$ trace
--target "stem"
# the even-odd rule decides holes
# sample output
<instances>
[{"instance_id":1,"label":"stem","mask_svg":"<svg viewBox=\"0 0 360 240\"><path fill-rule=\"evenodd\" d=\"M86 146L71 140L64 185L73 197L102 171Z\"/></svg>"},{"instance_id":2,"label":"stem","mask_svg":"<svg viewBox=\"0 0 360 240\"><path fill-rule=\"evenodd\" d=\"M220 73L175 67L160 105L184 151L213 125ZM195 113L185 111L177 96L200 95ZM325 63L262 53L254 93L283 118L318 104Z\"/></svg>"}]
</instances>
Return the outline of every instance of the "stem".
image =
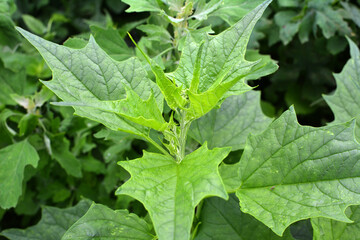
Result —
<instances>
[{"instance_id":1,"label":"stem","mask_svg":"<svg viewBox=\"0 0 360 240\"><path fill-rule=\"evenodd\" d=\"M165 155L171 157L172 159L172 156L162 147L151 138L148 136L143 136L144 138L158 149Z\"/></svg>"},{"instance_id":2,"label":"stem","mask_svg":"<svg viewBox=\"0 0 360 240\"><path fill-rule=\"evenodd\" d=\"M186 121L186 111L182 110L180 112L180 133L178 139L179 145L178 149L178 153L176 157L177 158L177 162L179 163L185 158L185 154L186 146L187 135L190 125L191 122Z\"/></svg>"}]
</instances>

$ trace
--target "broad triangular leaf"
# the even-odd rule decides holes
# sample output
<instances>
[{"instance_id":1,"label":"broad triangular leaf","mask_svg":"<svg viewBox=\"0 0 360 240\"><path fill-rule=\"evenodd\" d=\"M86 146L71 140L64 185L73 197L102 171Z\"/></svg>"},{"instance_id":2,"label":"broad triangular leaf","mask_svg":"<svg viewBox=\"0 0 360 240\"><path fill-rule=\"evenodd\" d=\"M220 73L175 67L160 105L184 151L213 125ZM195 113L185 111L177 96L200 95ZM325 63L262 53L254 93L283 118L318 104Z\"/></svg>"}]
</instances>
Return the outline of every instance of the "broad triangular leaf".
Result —
<instances>
[{"instance_id":1,"label":"broad triangular leaf","mask_svg":"<svg viewBox=\"0 0 360 240\"><path fill-rule=\"evenodd\" d=\"M239 208L239 202L235 195L231 194L228 201L219 198L213 197L205 200L201 208L200 223L201 221L195 240L229 239L230 240L279 240L283 239L290 240L294 239L293 238L288 230L284 237L279 237L267 227L248 214L242 213Z\"/></svg>"},{"instance_id":2,"label":"broad triangular leaf","mask_svg":"<svg viewBox=\"0 0 360 240\"><path fill-rule=\"evenodd\" d=\"M331 219L319 218L315 218L311 219L311 223L314 231L314 235L313 240L356 240L359 238L360 230L360 206L352 206L346 209L346 213L349 218L355 222L351 223L347 223L336 221Z\"/></svg>"},{"instance_id":3,"label":"broad triangular leaf","mask_svg":"<svg viewBox=\"0 0 360 240\"><path fill-rule=\"evenodd\" d=\"M360 193L359 189L360 179L360 146L354 137L354 121L342 124L318 128L298 125L293 107L269 126L262 134L255 136L250 136L247 141L244 152L239 162L232 167L238 167L239 182L240 186L236 192L239 199L242 211L252 215L272 229L276 233L280 235L290 224L299 220L314 217L326 217L341 221L350 222L344 212L349 205L360 204Z\"/></svg>"},{"instance_id":4,"label":"broad triangular leaf","mask_svg":"<svg viewBox=\"0 0 360 240\"><path fill-rule=\"evenodd\" d=\"M83 217L82 217L69 228L62 238L62 240L87 239L93 238L95 236L99 239L122 240L130 239L149 240L155 239L151 233L149 225L145 221L134 214L129 214L128 210L119 210L115 211L101 204L93 204Z\"/></svg>"},{"instance_id":5,"label":"broad triangular leaf","mask_svg":"<svg viewBox=\"0 0 360 240\"><path fill-rule=\"evenodd\" d=\"M160 2L156 0L123 0L121 1L131 6L125 11L127 12L148 12L146 11L155 12L160 12L161 10L161 9L158 3Z\"/></svg>"},{"instance_id":6,"label":"broad triangular leaf","mask_svg":"<svg viewBox=\"0 0 360 240\"><path fill-rule=\"evenodd\" d=\"M147 100L153 92L160 110L163 105L163 98L157 86L149 79L139 60L132 58L122 62L118 62L109 57L98 45L91 36L89 42L83 49L73 49L55 44L40 38L24 30L17 28L39 51L46 61L53 72L53 81L43 82L46 86L62 99L67 102L90 103L96 103L100 104L103 101L124 99L126 96L125 88L128 87L139 95L141 99ZM148 135L148 128L132 123L114 113L109 112L84 106L75 107L75 114L97 121L114 130L120 130L136 134L140 136L144 136Z\"/></svg>"},{"instance_id":7,"label":"broad triangular leaf","mask_svg":"<svg viewBox=\"0 0 360 240\"><path fill-rule=\"evenodd\" d=\"M142 158L130 161L123 161L118 163L130 172L131 176L130 180L120 187L115 194L125 194L133 197L142 202L149 213L153 222L157 234L160 240L183 239L189 239L192 222L196 205L204 198L210 196L218 196L223 198L227 198L227 194L218 172L218 166L229 152L229 148L208 150L206 144L185 157L181 163L177 163L174 159L168 156L152 153L145 152Z\"/></svg>"},{"instance_id":8,"label":"broad triangular leaf","mask_svg":"<svg viewBox=\"0 0 360 240\"><path fill-rule=\"evenodd\" d=\"M17 206L18 199L22 193L22 187L25 167L28 165L35 167L37 167L39 157L35 149L31 144L25 140L20 142L19 142L1 149L0 150L0 208L6 209Z\"/></svg>"},{"instance_id":9,"label":"broad triangular leaf","mask_svg":"<svg viewBox=\"0 0 360 240\"><path fill-rule=\"evenodd\" d=\"M256 134L261 132L269 125L272 120L263 114L260 105L260 93L256 91L250 91L246 93L238 96L231 96L223 102L220 109L214 109L204 116L193 122L190 128L190 135L200 143L208 142L209 148L218 147L232 147L232 151L245 148L244 147L246 139L249 133Z\"/></svg>"},{"instance_id":10,"label":"broad triangular leaf","mask_svg":"<svg viewBox=\"0 0 360 240\"><path fill-rule=\"evenodd\" d=\"M1 235L5 236L11 240L37 240L41 239L52 240L60 240L68 228L74 223L82 216L84 215L89 208L92 203L88 200L84 200L79 202L76 206L70 208L62 209L54 207L46 206L42 208L42 218L37 224L26 229L10 229L2 231Z\"/></svg>"},{"instance_id":11,"label":"broad triangular leaf","mask_svg":"<svg viewBox=\"0 0 360 240\"><path fill-rule=\"evenodd\" d=\"M328 95L324 96L325 99L334 113L335 117L334 123L338 123L348 121L356 116L360 120L359 116L360 112L360 71L359 73L360 65L360 55L359 48L355 45L356 44L349 39L351 58L347 63L340 74L334 74L337 85L337 89L333 95ZM360 138L360 121L357 121L356 137Z\"/></svg>"}]
</instances>

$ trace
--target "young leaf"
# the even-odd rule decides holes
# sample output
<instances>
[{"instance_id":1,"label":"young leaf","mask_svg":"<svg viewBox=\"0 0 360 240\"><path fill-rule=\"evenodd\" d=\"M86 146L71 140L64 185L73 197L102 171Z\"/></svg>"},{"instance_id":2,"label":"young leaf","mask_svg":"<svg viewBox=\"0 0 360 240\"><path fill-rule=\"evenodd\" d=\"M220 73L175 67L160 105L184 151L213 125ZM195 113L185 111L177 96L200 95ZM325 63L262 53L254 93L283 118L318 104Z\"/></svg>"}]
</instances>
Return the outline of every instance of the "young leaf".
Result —
<instances>
[{"instance_id":1,"label":"young leaf","mask_svg":"<svg viewBox=\"0 0 360 240\"><path fill-rule=\"evenodd\" d=\"M337 89L333 95L328 95L324 96L324 98L332 110L335 116L334 123L338 123L348 121L356 116L359 120L360 108L360 71L359 73L360 65L360 53L358 48L352 40L348 39L350 47L351 58L346 64L342 71L338 74L334 74L336 81L337 85ZM356 136L360 139L360 121L356 121L357 126L356 131Z\"/></svg>"},{"instance_id":2,"label":"young leaf","mask_svg":"<svg viewBox=\"0 0 360 240\"><path fill-rule=\"evenodd\" d=\"M226 199L227 195L217 169L221 161L226 157L229 152L229 148L208 150L206 144L200 148L185 157L181 163L177 163L174 159L168 156L152 153L145 152L142 158L130 161L122 161L118 163L131 173L131 178L115 192L118 194L125 194L135 198L144 204L149 213L154 224L155 230L160 240L164 239L168 240L175 239L189 239L192 222L196 205L204 198L210 196L218 196Z\"/></svg>"},{"instance_id":3,"label":"young leaf","mask_svg":"<svg viewBox=\"0 0 360 240\"><path fill-rule=\"evenodd\" d=\"M315 218L311 219L311 223L314 230L314 235L313 240L344 240L342 239L351 240L355 240L359 237L360 219L360 206L352 206L346 209L346 214L350 219L354 221L353 223L349 223L339 222L331 219L319 218Z\"/></svg>"},{"instance_id":4,"label":"young leaf","mask_svg":"<svg viewBox=\"0 0 360 240\"><path fill-rule=\"evenodd\" d=\"M156 82L160 89L169 107L175 110L178 108L182 108L186 105L187 101L186 100L182 95L182 87L179 87L166 76L164 72L158 64L154 61L150 59L147 55L136 43L130 34L128 34L130 38L134 44L138 49L144 57L150 66L152 71L154 74L156 78Z\"/></svg>"},{"instance_id":5,"label":"young leaf","mask_svg":"<svg viewBox=\"0 0 360 240\"><path fill-rule=\"evenodd\" d=\"M55 44L40 38L20 28L17 29L39 50L53 72L53 81L42 82L64 101L69 102L88 103L86 102L99 103L102 101L123 99L126 95L125 88L127 87L131 89L135 92L144 100L148 99L153 92L156 99L159 109L163 109L163 98L156 84L147 78L147 74L138 59L132 58L122 62L118 62L112 59L100 48L91 36L86 48L79 49L73 49ZM147 136L149 129L145 127L132 123L114 113L109 112L84 106L78 106L74 108L77 115L97 121L114 130L119 130L132 133L141 136Z\"/></svg>"},{"instance_id":6,"label":"young leaf","mask_svg":"<svg viewBox=\"0 0 360 240\"><path fill-rule=\"evenodd\" d=\"M163 118L162 113L159 109L157 105L156 100L152 94L148 100L144 101L132 90L126 87L127 97L128 98L116 101L103 101L89 102L85 103L79 102L72 103L66 102L60 102L55 105L68 106L78 106L87 107L90 109L97 109L101 111L107 112L114 113L133 122L156 130L161 131L165 130L168 125Z\"/></svg>"},{"instance_id":7,"label":"young leaf","mask_svg":"<svg viewBox=\"0 0 360 240\"><path fill-rule=\"evenodd\" d=\"M129 214L128 210L119 210L115 211L101 204L93 204L84 216L83 216L69 228L62 238L62 240L85 239L89 239L95 237L101 239L125 240L128 239L151 240L155 238L151 233L148 225L145 221L134 214Z\"/></svg>"},{"instance_id":8,"label":"young leaf","mask_svg":"<svg viewBox=\"0 0 360 240\"><path fill-rule=\"evenodd\" d=\"M214 109L204 116L192 123L189 134L200 143L207 141L210 148L219 147L232 147L232 151L245 148L244 147L246 139L249 133L256 134L261 132L269 125L272 120L263 114L260 105L260 93L256 91L250 91L246 93L238 96L231 96L223 102L220 109Z\"/></svg>"},{"instance_id":9,"label":"young leaf","mask_svg":"<svg viewBox=\"0 0 360 240\"><path fill-rule=\"evenodd\" d=\"M25 140L20 142L19 142L1 149L0 150L0 207L4 209L15 207L22 192L22 187L24 175L24 170L27 165L30 165L36 168L39 160L39 156L33 146Z\"/></svg>"},{"instance_id":10,"label":"young leaf","mask_svg":"<svg viewBox=\"0 0 360 240\"><path fill-rule=\"evenodd\" d=\"M54 207L46 206L42 208L42 216L41 220L37 224L26 229L8 229L1 232L0 234L12 240L37 240L41 239L56 240L61 240L66 230L82 216L84 215L91 205L91 201L87 200L81 200L76 206L66 209L62 209Z\"/></svg>"},{"instance_id":11,"label":"young leaf","mask_svg":"<svg viewBox=\"0 0 360 240\"><path fill-rule=\"evenodd\" d=\"M284 237L280 237L275 234L267 227L248 214L242 213L239 208L239 202L235 195L229 195L229 200L226 201L222 199L214 197L205 200L203 205L202 205L200 218L199 220L201 223L198 230L198 233L195 239L196 240L229 239L236 240L234 239L243 240L279 240L283 239L290 240L294 240L289 231L287 231Z\"/></svg>"},{"instance_id":12,"label":"young leaf","mask_svg":"<svg viewBox=\"0 0 360 240\"><path fill-rule=\"evenodd\" d=\"M241 210L252 215L269 227L280 236L290 224L299 220L314 217L324 217L346 222L351 222L343 212L349 205L360 204L360 192L358 187L360 176L360 146L354 137L354 121L337 125L316 128L298 125L293 107L269 126L262 134L248 138L243 155L237 164L240 187L236 192L240 202Z\"/></svg>"}]
</instances>

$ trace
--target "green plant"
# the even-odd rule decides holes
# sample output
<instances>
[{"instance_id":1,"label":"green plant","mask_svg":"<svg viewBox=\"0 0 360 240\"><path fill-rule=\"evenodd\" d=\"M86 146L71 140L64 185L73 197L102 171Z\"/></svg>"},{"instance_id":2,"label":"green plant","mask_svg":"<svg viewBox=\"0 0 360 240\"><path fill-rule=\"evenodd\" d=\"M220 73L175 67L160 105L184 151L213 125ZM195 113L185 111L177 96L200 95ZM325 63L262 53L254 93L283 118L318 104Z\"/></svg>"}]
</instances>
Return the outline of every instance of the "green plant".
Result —
<instances>
[{"instance_id":1,"label":"green plant","mask_svg":"<svg viewBox=\"0 0 360 240\"><path fill-rule=\"evenodd\" d=\"M131 134L154 145L153 152L144 151L142 158L118 163L132 175L130 179L117 189L116 195L128 195L142 202L150 216L144 219L126 210L112 210L101 204L89 205L88 201L81 202L75 207L65 210L43 208L43 220L37 226L24 230L9 229L2 232L4 236L16 239L42 238L71 239L107 238L114 239L207 239L211 237L229 239L243 238L252 239L278 239L282 234L284 239L294 239L287 228L291 223L310 218L314 227L314 238L329 238L328 221L343 221L333 228L341 236L346 236L349 220L344 210L349 206L360 204L359 184L360 170L360 146L354 137L355 121L350 120L359 113L349 111L347 117L326 127L316 128L298 125L293 107L273 121L261 113L259 95L246 81L260 78L276 70L276 66L268 57L248 54L246 47L255 24L271 1L266 0L234 25L218 35L208 35L206 31L195 35L185 32L188 19L193 13L193 2L197 9L211 9L221 1L185 1L169 1L169 12L164 14L157 1L130 1L133 10L155 10L174 22L174 32L180 36L172 47L171 64L167 69L177 69L167 73L161 65L166 59L152 60L140 46L136 46L146 64L133 57L121 62L115 60L104 51L92 36L85 47L70 48L47 41L19 28L22 35L36 47L47 63L53 74L53 80L41 82L63 100L54 105L71 106L75 109L75 114L100 123L112 130ZM23 176L25 164L35 166L38 159L29 142L25 140L0 150L0 154L8 160L2 164L10 164L15 161L13 155L23 148L34 158L21 158L22 169L15 176ZM343 74L359 80L356 70L359 60L358 48L351 41L352 57ZM1 196L12 191L2 186L0 198L1 207L6 208L15 205L19 195L3 200ZM53 214L63 227L51 229L46 219ZM187 16L173 20L174 8ZM62 216L69 216L69 222L61 223ZM146 67L150 67L152 75L147 74ZM349 84L356 89L358 81ZM120 134L116 140L129 136ZM177 54L182 54L176 66ZM356 212L357 207L351 207L352 214ZM102 132L97 136L105 136L109 133ZM21 185L22 179L18 179L17 186ZM343 116L341 110L333 111ZM338 90L343 94L349 94L342 90Z\"/></svg>"}]
</instances>

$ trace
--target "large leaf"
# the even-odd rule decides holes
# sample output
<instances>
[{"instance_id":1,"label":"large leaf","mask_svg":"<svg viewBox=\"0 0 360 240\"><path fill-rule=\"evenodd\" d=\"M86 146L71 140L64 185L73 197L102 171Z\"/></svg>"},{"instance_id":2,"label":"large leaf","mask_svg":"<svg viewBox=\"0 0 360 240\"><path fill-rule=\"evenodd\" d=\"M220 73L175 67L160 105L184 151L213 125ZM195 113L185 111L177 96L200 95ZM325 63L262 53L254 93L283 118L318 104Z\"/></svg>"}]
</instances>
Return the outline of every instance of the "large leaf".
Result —
<instances>
[{"instance_id":1,"label":"large leaf","mask_svg":"<svg viewBox=\"0 0 360 240\"><path fill-rule=\"evenodd\" d=\"M32 145L25 140L20 142L19 142L1 149L0 150L0 207L4 209L15 207L22 192L22 186L24 175L25 166L30 165L37 168L39 157L36 151Z\"/></svg>"},{"instance_id":2,"label":"large leaf","mask_svg":"<svg viewBox=\"0 0 360 240\"><path fill-rule=\"evenodd\" d=\"M150 228L146 222L135 214L131 214L126 210L119 210L115 211L101 204L93 204L83 217L80 218L77 222L73 224L63 236L62 240L85 239L90 239L95 236L100 239L126 240L127 239L151 240L155 237L150 233Z\"/></svg>"},{"instance_id":3,"label":"large leaf","mask_svg":"<svg viewBox=\"0 0 360 240\"><path fill-rule=\"evenodd\" d=\"M242 19L234 25L225 31L215 36L209 36L208 35L203 47L188 35L184 49L183 49L179 65L177 69L173 74L176 82L179 86L189 89L192 81L195 70L200 71L198 89L193 90L194 93L201 93L207 91L210 87L214 88L222 83L228 82L236 78L237 78L248 75L254 63L245 60L246 47L253 29L256 23L264 11L271 1L267 0L261 4ZM195 68L198 53L202 48L201 59L201 64L199 70Z\"/></svg>"},{"instance_id":4,"label":"large leaf","mask_svg":"<svg viewBox=\"0 0 360 240\"><path fill-rule=\"evenodd\" d=\"M52 240L61 240L63 235L69 227L77 221L80 217L84 215L89 208L92 203L88 200L84 200L79 202L76 206L70 208L62 209L54 207L46 206L42 208L42 218L37 224L26 229L10 229L2 231L1 235L5 236L11 240L37 240L41 239Z\"/></svg>"},{"instance_id":5,"label":"large leaf","mask_svg":"<svg viewBox=\"0 0 360 240\"><path fill-rule=\"evenodd\" d=\"M185 157L182 162L178 163L172 158L168 156L152 153L145 152L142 158L130 161L122 161L119 164L131 173L131 178L115 192L118 194L126 194L142 202L149 213L153 222L157 234L160 240L183 239L189 239L192 222L194 215L194 209L199 202L204 198L210 196L218 196L223 198L227 198L227 194L218 172L218 166L229 152L228 148L208 150L206 144Z\"/></svg>"},{"instance_id":6,"label":"large leaf","mask_svg":"<svg viewBox=\"0 0 360 240\"><path fill-rule=\"evenodd\" d=\"M249 12L259 5L260 4L264 2L264 0L251 0L253 1L245 0L223 0L223 3L220 7L210 14L210 16L216 16L221 18L225 21L230 25L233 25Z\"/></svg>"},{"instance_id":7,"label":"large leaf","mask_svg":"<svg viewBox=\"0 0 360 240\"><path fill-rule=\"evenodd\" d=\"M232 147L232 150L244 149L246 139L249 133L256 134L264 130L271 123L271 118L266 117L262 112L260 105L260 92L254 91L250 91L246 93L238 96L231 96L223 102L220 109L214 109L204 116L192 123L190 130L190 135L200 143L207 141L210 148L217 147Z\"/></svg>"},{"instance_id":8,"label":"large leaf","mask_svg":"<svg viewBox=\"0 0 360 240\"><path fill-rule=\"evenodd\" d=\"M241 160L234 167L238 167L238 182L240 186L236 192L240 202L241 210L252 215L272 229L276 233L281 235L290 224L302 219L317 217L324 217L346 222L351 222L343 212L349 205L360 204L360 192L359 188L360 180L360 146L354 136L354 121L337 125L318 128L298 125L293 107L269 126L262 134L255 136L249 136Z\"/></svg>"},{"instance_id":9,"label":"large leaf","mask_svg":"<svg viewBox=\"0 0 360 240\"><path fill-rule=\"evenodd\" d=\"M0 45L3 45L8 46L12 48L19 44L20 40L21 40L19 35L14 29L15 26L11 18L8 13L4 13L0 12Z\"/></svg>"},{"instance_id":10,"label":"large leaf","mask_svg":"<svg viewBox=\"0 0 360 240\"><path fill-rule=\"evenodd\" d=\"M58 45L40 38L24 30L18 28L18 30L36 47L47 62L53 73L53 81L42 82L64 101L75 103L89 103L101 105L103 101L124 99L126 95L125 89L128 88L137 93L142 100L147 100L153 92L157 102L159 109L162 109L163 102L163 98L157 86L147 76L146 72L139 61L134 57L122 62L118 62L109 57L98 45L91 36L89 42L83 49L74 49ZM85 106L75 106L75 114L97 121L114 130L120 130L136 134L140 136L144 136L148 135L149 128L131 123L127 120L114 113Z\"/></svg>"},{"instance_id":11,"label":"large leaf","mask_svg":"<svg viewBox=\"0 0 360 240\"><path fill-rule=\"evenodd\" d=\"M324 97L326 101L329 105L333 112L335 116L334 123L338 123L348 121L356 116L359 120L360 108L360 71L359 73L360 65L360 55L359 48L355 45L356 44L349 39L351 58L347 63L340 74L334 74L337 84L337 88L334 94L325 96ZM357 121L356 137L360 138L360 121Z\"/></svg>"},{"instance_id":12,"label":"large leaf","mask_svg":"<svg viewBox=\"0 0 360 240\"><path fill-rule=\"evenodd\" d=\"M346 211L347 216L355 222L351 223L346 223L324 218L316 218L310 219L314 230L314 235L313 240L356 240L359 238L360 222L360 206L350 206Z\"/></svg>"},{"instance_id":13,"label":"large leaf","mask_svg":"<svg viewBox=\"0 0 360 240\"><path fill-rule=\"evenodd\" d=\"M229 239L234 240L276 240L285 239L289 240L293 239L289 231L287 231L284 237L280 237L275 234L267 227L248 214L242 213L239 208L239 202L235 195L231 194L228 201L219 198L213 197L205 200L201 209L200 221L201 223L198 230L198 233L195 239L196 240Z\"/></svg>"}]
</instances>

